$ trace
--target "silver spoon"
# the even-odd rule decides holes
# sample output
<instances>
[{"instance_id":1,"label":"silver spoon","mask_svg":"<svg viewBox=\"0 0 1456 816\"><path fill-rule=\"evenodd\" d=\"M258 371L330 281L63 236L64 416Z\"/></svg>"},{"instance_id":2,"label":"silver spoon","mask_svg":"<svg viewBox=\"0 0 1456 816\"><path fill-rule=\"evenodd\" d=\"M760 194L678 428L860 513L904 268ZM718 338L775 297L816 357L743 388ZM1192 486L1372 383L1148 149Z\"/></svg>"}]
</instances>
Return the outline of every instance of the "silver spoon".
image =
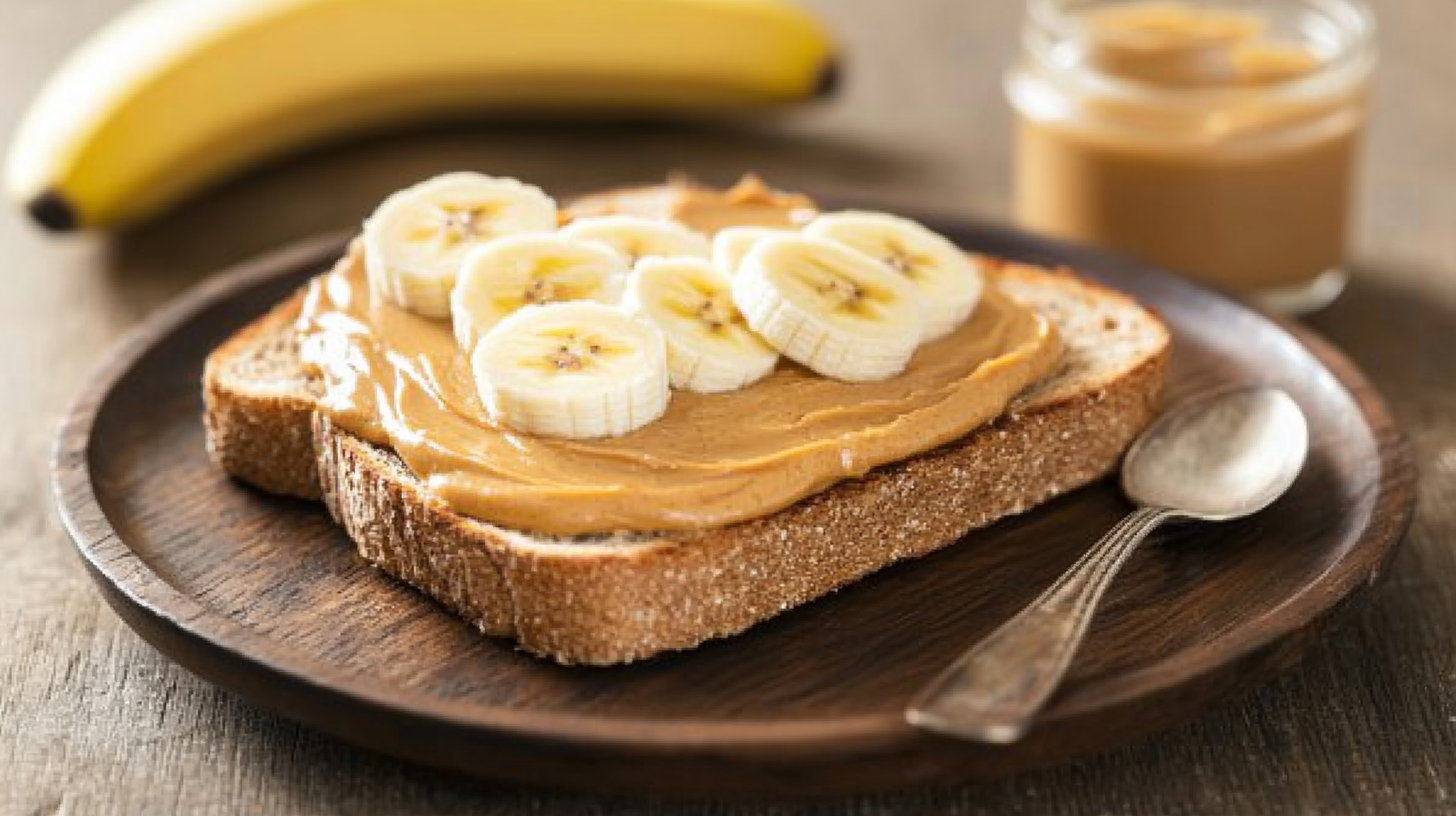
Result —
<instances>
[{"instance_id":1,"label":"silver spoon","mask_svg":"<svg viewBox=\"0 0 1456 816\"><path fill-rule=\"evenodd\" d=\"M1109 584L1146 536L1168 519L1223 521L1244 517L1264 509L1286 491L1301 470L1308 450L1308 429L1302 410L1286 392L1269 388L1239 388L1198 399L1160 416L1129 449L1122 468L1122 490L1139 507L1112 529L1034 602L959 658L917 696L904 714L909 724L947 735L994 743L1011 743L1020 738L1061 682Z\"/></svg>"}]
</instances>

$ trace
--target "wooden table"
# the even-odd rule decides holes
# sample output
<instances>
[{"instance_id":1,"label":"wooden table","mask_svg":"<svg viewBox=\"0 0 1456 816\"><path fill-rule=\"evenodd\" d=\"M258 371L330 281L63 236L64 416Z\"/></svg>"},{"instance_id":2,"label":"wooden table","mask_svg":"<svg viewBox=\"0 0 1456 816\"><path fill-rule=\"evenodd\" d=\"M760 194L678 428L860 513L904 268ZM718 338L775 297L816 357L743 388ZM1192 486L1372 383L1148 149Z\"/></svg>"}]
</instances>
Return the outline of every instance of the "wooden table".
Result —
<instances>
[{"instance_id":1,"label":"wooden table","mask_svg":"<svg viewBox=\"0 0 1456 816\"><path fill-rule=\"evenodd\" d=\"M1109 754L975 788L912 792L811 805L648 802L506 789L455 779L374 756L255 710L185 673L140 641L105 607L79 565L51 510L45 464L56 417L108 344L125 329L206 272L293 239L357 222L384 193L434 171L467 167L526 177L557 191L656 178L676 167L717 182L754 167L779 184L997 219L1006 211L1008 123L997 80L1012 51L1019 3L945 0L814 0L848 44L850 80L836 105L752 127L455 127L382 137L293 159L230 184L180 211L121 236L58 239L41 234L9 209L0 214L0 335L7 343L0 365L0 558L6 578L0 609L0 814L421 813L614 813L901 812L1103 814L1456 813L1456 355L1456 108L1456 59L1449 45L1450 0L1380 0L1385 59L1364 181L1355 283L1340 303L1310 321L1367 369L1411 435L1422 473L1419 514L1396 565L1365 606L1299 667L1279 682L1188 725ZM0 0L0 119L6 133L41 80L79 38L124 5L126 0Z\"/></svg>"}]
</instances>

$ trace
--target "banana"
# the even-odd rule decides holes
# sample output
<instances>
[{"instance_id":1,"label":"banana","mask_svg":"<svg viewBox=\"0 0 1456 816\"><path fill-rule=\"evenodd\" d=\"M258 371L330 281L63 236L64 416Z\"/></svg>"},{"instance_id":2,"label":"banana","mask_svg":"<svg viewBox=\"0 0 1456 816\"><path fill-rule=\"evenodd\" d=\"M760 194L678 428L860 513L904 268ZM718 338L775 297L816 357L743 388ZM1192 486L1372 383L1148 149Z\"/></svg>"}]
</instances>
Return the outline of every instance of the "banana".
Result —
<instances>
[{"instance_id":1,"label":"banana","mask_svg":"<svg viewBox=\"0 0 1456 816\"><path fill-rule=\"evenodd\" d=\"M620 436L658 419L666 409L670 396L664 337L655 327L633 318L617 307L585 301L525 306L500 322L479 341L471 359L477 390L489 416L499 424L524 433L580 439Z\"/></svg>"},{"instance_id":2,"label":"banana","mask_svg":"<svg viewBox=\"0 0 1456 816\"><path fill-rule=\"evenodd\" d=\"M734 300L751 328L786 356L825 376L848 381L882 380L902 372L921 340L924 305L915 284L874 258L835 242L795 235L766 238L752 248L732 280Z\"/></svg>"},{"instance_id":3,"label":"banana","mask_svg":"<svg viewBox=\"0 0 1456 816\"><path fill-rule=\"evenodd\" d=\"M363 230L366 269L372 288L399 306L430 318L450 317L450 297L463 257L473 248L495 237L520 233L553 231L556 226L556 202L539 189L512 179L494 178L475 173L461 172L440 175L390 195L365 222Z\"/></svg>"},{"instance_id":4,"label":"banana","mask_svg":"<svg viewBox=\"0 0 1456 816\"><path fill-rule=\"evenodd\" d=\"M735 274L742 260L756 243L765 238L793 234L793 230L781 228L749 226L737 226L719 230L712 239L712 260L717 267L730 276Z\"/></svg>"},{"instance_id":5,"label":"banana","mask_svg":"<svg viewBox=\"0 0 1456 816\"><path fill-rule=\"evenodd\" d=\"M776 350L750 330L733 301L731 278L710 263L696 258L646 258L636 265L628 282L623 308L656 326L666 336L668 374L672 387L704 393L718 393L740 389L771 373L779 356Z\"/></svg>"},{"instance_id":6,"label":"banana","mask_svg":"<svg viewBox=\"0 0 1456 816\"><path fill-rule=\"evenodd\" d=\"M111 22L77 50L45 86L23 118L5 168L7 193L53 230L113 225L143 217L226 175L273 156L340 135L428 118L478 116L500 108L656 112L780 104L810 99L830 91L836 50L825 30L809 13L785 0L209 0L146 0Z\"/></svg>"},{"instance_id":7,"label":"banana","mask_svg":"<svg viewBox=\"0 0 1456 816\"><path fill-rule=\"evenodd\" d=\"M607 245L624 256L632 266L641 258L684 256L708 259L711 255L711 244L706 236L676 222L628 215L609 215L576 219L561 229L562 234L575 239L598 242Z\"/></svg>"},{"instance_id":8,"label":"banana","mask_svg":"<svg viewBox=\"0 0 1456 816\"><path fill-rule=\"evenodd\" d=\"M465 257L450 298L453 327L461 348L469 354L480 337L507 316L525 305L580 300L590 300L613 305L619 301L629 269L617 253L597 244L573 240L558 234L525 234L496 239L474 249Z\"/></svg>"},{"instance_id":9,"label":"banana","mask_svg":"<svg viewBox=\"0 0 1456 816\"><path fill-rule=\"evenodd\" d=\"M883 261L915 284L923 295L927 307L923 343L938 339L952 332L968 318L978 304L983 287L983 276L976 262L949 240L912 220L888 214L856 211L819 215L804 228L805 235L839 242Z\"/></svg>"}]
</instances>

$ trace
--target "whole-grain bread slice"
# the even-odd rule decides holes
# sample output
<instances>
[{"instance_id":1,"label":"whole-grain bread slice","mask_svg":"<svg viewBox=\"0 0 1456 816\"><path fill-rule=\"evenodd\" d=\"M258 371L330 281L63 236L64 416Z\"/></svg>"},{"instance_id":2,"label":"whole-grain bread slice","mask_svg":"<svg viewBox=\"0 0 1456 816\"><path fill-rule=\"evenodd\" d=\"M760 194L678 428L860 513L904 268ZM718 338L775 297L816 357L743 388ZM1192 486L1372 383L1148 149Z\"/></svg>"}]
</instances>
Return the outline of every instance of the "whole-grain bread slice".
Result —
<instances>
[{"instance_id":1,"label":"whole-grain bread slice","mask_svg":"<svg viewBox=\"0 0 1456 816\"><path fill-rule=\"evenodd\" d=\"M208 446L215 460L236 477L269 491L323 500L366 559L429 595L489 635L512 638L525 650L565 663L620 664L730 635L903 559L921 556L955 542L961 535L1103 477L1154 414L1169 349L1169 335L1158 318L1129 298L1065 272L1005 263L992 274L994 285L1053 319L1064 342L1060 369L1022 394L1000 419L951 444L832 487L768 517L718 529L684 533L629 533L563 538L512 530L457 514L432 495L393 453L342 430L313 410L316 388L298 363L293 324L301 304L298 296L284 302L217 349L207 362L204 387Z\"/></svg>"},{"instance_id":2,"label":"whole-grain bread slice","mask_svg":"<svg viewBox=\"0 0 1456 816\"><path fill-rule=\"evenodd\" d=\"M300 358L299 336L294 327L302 309L303 293L299 291L244 327L209 354L204 366L203 384L205 438L210 458L233 476L268 492L315 500L322 499L310 423L321 389L320 383L306 373Z\"/></svg>"}]
</instances>

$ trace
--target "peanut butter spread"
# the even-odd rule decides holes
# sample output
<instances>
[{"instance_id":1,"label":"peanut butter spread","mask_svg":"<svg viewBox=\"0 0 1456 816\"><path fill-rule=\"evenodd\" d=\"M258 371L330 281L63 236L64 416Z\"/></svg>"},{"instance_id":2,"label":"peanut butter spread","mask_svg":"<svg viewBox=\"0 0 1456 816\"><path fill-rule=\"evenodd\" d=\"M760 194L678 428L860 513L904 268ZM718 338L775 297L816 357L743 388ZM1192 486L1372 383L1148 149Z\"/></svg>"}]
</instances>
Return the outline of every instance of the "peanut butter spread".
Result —
<instances>
[{"instance_id":1,"label":"peanut butter spread","mask_svg":"<svg viewBox=\"0 0 1456 816\"><path fill-rule=\"evenodd\" d=\"M1128 2L1078 13L1058 59L1023 73L1011 86L1019 114L1016 168L1017 222L1031 229L1119 250L1216 286L1249 293L1303 285L1341 264L1344 252L1354 153L1364 118L1364 83L1334 76L1335 67L1306 43L1294 41L1265 14L1178 2Z\"/></svg>"},{"instance_id":2,"label":"peanut butter spread","mask_svg":"<svg viewBox=\"0 0 1456 816\"><path fill-rule=\"evenodd\" d=\"M1267 21L1257 13L1201 8L1176 2L1145 2L1112 7L1086 14L1093 62L1108 75L1162 86L1179 87L1234 87L1266 84L1309 74L1319 68L1321 60L1304 46L1270 39Z\"/></svg>"},{"instance_id":3,"label":"peanut butter spread","mask_svg":"<svg viewBox=\"0 0 1456 816\"><path fill-rule=\"evenodd\" d=\"M838 482L945 444L998 417L1013 396L1049 371L1060 357L1059 341L1050 322L989 286L976 313L954 334L919 348L905 373L881 382L852 384L825 378L784 360L768 378L736 392L708 395L676 390L664 417L621 438L580 440L527 436L492 424L479 400L468 360L455 343L449 323L418 317L372 294L357 247L331 271L311 283L300 324L306 361L321 374L325 390L320 409L336 424L376 444L392 448L433 493L458 512L508 527L552 534L580 534L627 530L678 530L716 527L767 515ZM795 197L776 203L770 190L737 209L725 194L672 186L649 202L601 198L584 199L583 212L626 211L649 215L673 213L687 225L709 232L730 224L787 224L812 203Z\"/></svg>"}]
</instances>

